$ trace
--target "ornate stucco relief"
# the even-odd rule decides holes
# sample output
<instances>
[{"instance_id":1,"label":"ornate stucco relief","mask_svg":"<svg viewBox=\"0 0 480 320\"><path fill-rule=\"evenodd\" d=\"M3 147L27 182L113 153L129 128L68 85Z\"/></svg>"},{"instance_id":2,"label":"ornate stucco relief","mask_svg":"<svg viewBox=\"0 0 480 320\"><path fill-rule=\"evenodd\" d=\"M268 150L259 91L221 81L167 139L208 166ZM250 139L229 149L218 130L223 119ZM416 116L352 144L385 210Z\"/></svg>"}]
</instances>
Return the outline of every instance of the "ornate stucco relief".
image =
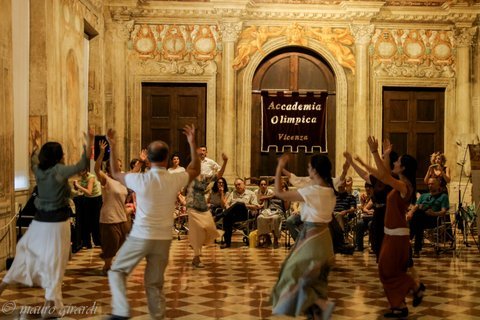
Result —
<instances>
[{"instance_id":1,"label":"ornate stucco relief","mask_svg":"<svg viewBox=\"0 0 480 320\"><path fill-rule=\"evenodd\" d=\"M370 45L370 55L372 67L376 76L397 76L412 77L433 78L442 77L449 78L455 76L455 54L454 35L453 31L419 30L396 30L376 29Z\"/></svg>"},{"instance_id":2,"label":"ornate stucco relief","mask_svg":"<svg viewBox=\"0 0 480 320\"><path fill-rule=\"evenodd\" d=\"M127 45L130 50L132 55L136 57L136 67L151 73L153 69L160 73L181 74L187 74L198 75L204 73L206 68L211 68L211 64L221 53L222 48L221 43L221 36L217 25L166 25L136 24L132 26Z\"/></svg>"},{"instance_id":3,"label":"ornate stucco relief","mask_svg":"<svg viewBox=\"0 0 480 320\"><path fill-rule=\"evenodd\" d=\"M296 45L307 46L310 38L318 41L328 49L342 66L355 72L355 58L353 54L352 47L354 41L353 37L348 28L343 28L321 27L317 28L309 26L304 26L296 23L289 26L270 27L268 26L251 26L244 29L241 34L237 47L237 51L233 66L236 70L242 69L248 64L252 55L257 52L265 55L262 47L268 40L286 36L288 45Z\"/></svg>"}]
</instances>

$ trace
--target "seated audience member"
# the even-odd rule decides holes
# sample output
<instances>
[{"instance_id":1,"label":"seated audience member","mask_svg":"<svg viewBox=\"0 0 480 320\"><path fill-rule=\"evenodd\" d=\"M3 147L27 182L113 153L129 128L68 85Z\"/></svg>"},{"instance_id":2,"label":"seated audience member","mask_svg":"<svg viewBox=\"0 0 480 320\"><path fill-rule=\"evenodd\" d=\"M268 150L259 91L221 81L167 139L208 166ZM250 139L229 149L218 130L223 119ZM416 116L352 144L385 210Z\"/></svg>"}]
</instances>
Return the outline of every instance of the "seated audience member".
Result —
<instances>
[{"instance_id":1,"label":"seated audience member","mask_svg":"<svg viewBox=\"0 0 480 320\"><path fill-rule=\"evenodd\" d=\"M259 187L255 192L256 198L257 196L257 201L260 206L262 206L262 209L266 209L269 207L270 201L274 196L274 194L273 190L268 188L268 184L266 179L261 179L259 182Z\"/></svg>"},{"instance_id":2,"label":"seated audience member","mask_svg":"<svg viewBox=\"0 0 480 320\"><path fill-rule=\"evenodd\" d=\"M355 198L357 205L360 205L360 193L358 189L353 189L353 180L351 176L347 176L345 179L345 188L348 194L352 195Z\"/></svg>"},{"instance_id":3,"label":"seated audience member","mask_svg":"<svg viewBox=\"0 0 480 320\"><path fill-rule=\"evenodd\" d=\"M350 221L355 216L356 206L356 201L354 196L350 195L347 191L345 182L338 184L338 192L336 198L336 203L334 211L334 215L343 230L345 230L345 226L346 222Z\"/></svg>"},{"instance_id":4,"label":"seated audience member","mask_svg":"<svg viewBox=\"0 0 480 320\"><path fill-rule=\"evenodd\" d=\"M413 207L409 211L407 214L407 218L410 222L410 239L415 238L414 247L414 257L419 257L423 242L423 234L425 229L435 228L437 225L437 218L446 214L449 208L449 200L447 194L442 192L442 187L439 179L431 177L428 181L429 192L422 194Z\"/></svg>"},{"instance_id":5,"label":"seated audience member","mask_svg":"<svg viewBox=\"0 0 480 320\"><path fill-rule=\"evenodd\" d=\"M272 195L268 199L268 208L263 208L257 218L257 232L260 243L270 243L270 233L272 233L274 238L273 245L274 249L279 247L278 240L280 238L281 230L282 216L289 208L290 202L275 197L273 191L270 190ZM261 189L266 187L266 180L260 180L260 192L256 194L258 199L259 194L262 193ZM282 191L288 191L288 184L283 180L282 185ZM260 197L260 199L264 199L262 203L265 203L265 198Z\"/></svg>"},{"instance_id":6,"label":"seated audience member","mask_svg":"<svg viewBox=\"0 0 480 320\"><path fill-rule=\"evenodd\" d=\"M213 216L218 219L222 216L220 215L226 207L226 202L229 195L228 186L226 179L222 177L215 181L212 188L210 193L208 195L207 199L207 203Z\"/></svg>"},{"instance_id":7,"label":"seated audience member","mask_svg":"<svg viewBox=\"0 0 480 320\"><path fill-rule=\"evenodd\" d=\"M261 208L257 201L255 193L245 188L245 183L243 179L237 178L234 183L235 188L229 195L226 202L226 209L223 213L223 225L225 233L224 236L225 243L220 248L229 248L231 245L231 239L233 230L233 226L235 222L245 221L249 219L252 214L249 210L257 210Z\"/></svg>"},{"instance_id":8,"label":"seated audience member","mask_svg":"<svg viewBox=\"0 0 480 320\"><path fill-rule=\"evenodd\" d=\"M373 186L366 182L365 185L366 195L365 197L361 197L362 201L361 210L361 218L357 221L356 230L356 249L359 251L363 251L364 247L363 243L365 231L370 230L371 222L373 218L374 211L373 206L373 202L371 198L373 194Z\"/></svg>"}]
</instances>

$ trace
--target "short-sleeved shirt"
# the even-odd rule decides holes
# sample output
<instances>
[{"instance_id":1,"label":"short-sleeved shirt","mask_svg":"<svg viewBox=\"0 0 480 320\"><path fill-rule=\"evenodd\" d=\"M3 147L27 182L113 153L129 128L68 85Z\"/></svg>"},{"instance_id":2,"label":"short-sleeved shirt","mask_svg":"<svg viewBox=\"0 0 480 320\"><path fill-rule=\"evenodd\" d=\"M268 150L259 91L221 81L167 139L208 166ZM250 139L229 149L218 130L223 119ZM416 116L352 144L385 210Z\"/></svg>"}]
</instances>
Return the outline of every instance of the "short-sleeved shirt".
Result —
<instances>
[{"instance_id":1,"label":"short-sleeved shirt","mask_svg":"<svg viewBox=\"0 0 480 320\"><path fill-rule=\"evenodd\" d=\"M442 209L448 209L449 207L449 200L447 194L443 193L433 195L429 193L423 193L419 198L416 203L420 208L424 210L431 209L436 212L441 210Z\"/></svg>"},{"instance_id":2,"label":"short-sleeved shirt","mask_svg":"<svg viewBox=\"0 0 480 320\"><path fill-rule=\"evenodd\" d=\"M208 211L208 205L205 196L208 186L213 179L205 178L203 179L194 179L189 185L187 194L186 203L187 208L192 208L201 212ZM216 178L214 175L214 182Z\"/></svg>"},{"instance_id":3,"label":"short-sleeved shirt","mask_svg":"<svg viewBox=\"0 0 480 320\"><path fill-rule=\"evenodd\" d=\"M138 238L156 240L170 240L173 221L173 214L178 193L182 188L188 184L189 176L186 172L180 173L169 173L165 168L153 167L148 172L142 173L126 173L125 178L126 186L135 191L137 203L135 221L130 235Z\"/></svg>"},{"instance_id":4,"label":"short-sleeved shirt","mask_svg":"<svg viewBox=\"0 0 480 320\"><path fill-rule=\"evenodd\" d=\"M254 192L250 190L246 189L242 194L240 194L235 190L230 193L226 201L227 205L230 206L235 203L238 202L242 202L246 204L247 205L258 205L257 198Z\"/></svg>"},{"instance_id":5,"label":"short-sleeved shirt","mask_svg":"<svg viewBox=\"0 0 480 320\"><path fill-rule=\"evenodd\" d=\"M125 210L125 202L128 192L126 187L118 181L106 175L106 183L103 189L102 195L103 199L103 204L100 213L100 217L99 222L101 223L110 224L119 223L127 221L127 216Z\"/></svg>"},{"instance_id":6,"label":"short-sleeved shirt","mask_svg":"<svg viewBox=\"0 0 480 320\"><path fill-rule=\"evenodd\" d=\"M221 168L221 166L213 160L209 158L204 158L206 159L201 160L201 175L205 177L213 177Z\"/></svg>"},{"instance_id":7,"label":"short-sleeved shirt","mask_svg":"<svg viewBox=\"0 0 480 320\"><path fill-rule=\"evenodd\" d=\"M79 184L84 188L88 187L89 180L93 178L94 182L92 190L91 195L84 194L85 197L91 198L98 197L102 195L101 185L95 174L88 172L86 177L81 176L83 177L79 180Z\"/></svg>"},{"instance_id":8,"label":"short-sleeved shirt","mask_svg":"<svg viewBox=\"0 0 480 320\"><path fill-rule=\"evenodd\" d=\"M270 189L266 188L266 193L262 193L260 189L260 188L255 191L255 193L257 198L257 202L264 207L262 208L265 209L269 208L270 204L270 202L269 200L263 201L261 204L260 202L260 198L265 196L269 197L274 195L274 191Z\"/></svg>"},{"instance_id":9,"label":"short-sleeved shirt","mask_svg":"<svg viewBox=\"0 0 480 320\"><path fill-rule=\"evenodd\" d=\"M356 200L354 196L349 194L346 192L342 193L337 194L336 199L336 204L334 210L336 212L347 210L352 208L356 208L356 204L357 204Z\"/></svg>"},{"instance_id":10,"label":"short-sleeved shirt","mask_svg":"<svg viewBox=\"0 0 480 320\"><path fill-rule=\"evenodd\" d=\"M178 167L174 169L172 168L168 168L168 172L171 173L177 173L184 172L186 171L184 167L180 166L178 166Z\"/></svg>"},{"instance_id":11,"label":"short-sleeved shirt","mask_svg":"<svg viewBox=\"0 0 480 320\"><path fill-rule=\"evenodd\" d=\"M300 213L302 221L321 223L329 223L332 218L332 213L334 209L336 201L334 190L329 187L325 187L317 185L313 185L298 189L298 191L304 200Z\"/></svg>"}]
</instances>

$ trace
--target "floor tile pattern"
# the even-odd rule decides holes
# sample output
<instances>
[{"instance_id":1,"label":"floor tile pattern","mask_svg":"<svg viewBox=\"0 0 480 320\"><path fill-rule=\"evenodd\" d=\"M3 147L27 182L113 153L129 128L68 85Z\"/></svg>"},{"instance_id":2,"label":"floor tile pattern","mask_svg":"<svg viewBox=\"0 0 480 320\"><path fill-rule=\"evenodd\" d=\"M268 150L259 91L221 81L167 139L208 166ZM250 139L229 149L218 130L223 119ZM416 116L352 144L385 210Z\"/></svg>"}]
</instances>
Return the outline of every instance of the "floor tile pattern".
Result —
<instances>
[{"instance_id":1,"label":"floor tile pattern","mask_svg":"<svg viewBox=\"0 0 480 320\"><path fill-rule=\"evenodd\" d=\"M180 240L175 239L172 243L171 258L166 274L165 292L167 299L167 318L187 320L218 319L289 319L285 317L272 316L269 295L282 262L288 253L288 249L282 247L277 249L270 248L254 249L242 245L240 237L234 238L233 248L221 250L216 244L205 248L202 259L205 265L204 269L195 269L191 266L192 252L184 235ZM411 307L411 299L406 300L410 311L410 319L480 319L480 253L474 245L468 247L459 242L457 250L436 255L432 247L427 246L415 262L416 270L427 287L426 296L423 303L417 308ZM352 255L337 255L335 267L330 275L329 296L337 304L332 319L381 319L388 305L377 275L377 267L374 256L367 249L363 252L356 252ZM68 307L65 319L103 319L110 313L110 295L107 277L101 274L102 264L99 247L74 253L67 270L63 286L64 302ZM12 286L7 289L0 298L0 319L20 319L21 307L43 305L43 289ZM133 320L149 319L143 287L143 277L144 263L140 263L128 280L128 296L131 303Z\"/></svg>"}]
</instances>

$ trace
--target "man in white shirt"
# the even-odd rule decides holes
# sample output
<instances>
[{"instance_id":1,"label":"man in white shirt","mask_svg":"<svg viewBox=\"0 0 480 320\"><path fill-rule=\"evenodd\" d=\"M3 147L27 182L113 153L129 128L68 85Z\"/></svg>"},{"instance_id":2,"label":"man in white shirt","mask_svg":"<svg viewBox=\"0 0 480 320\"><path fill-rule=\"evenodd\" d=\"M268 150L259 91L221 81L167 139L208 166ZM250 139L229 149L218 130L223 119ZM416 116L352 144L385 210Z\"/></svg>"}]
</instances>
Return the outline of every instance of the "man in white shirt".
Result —
<instances>
[{"instance_id":1,"label":"man in white shirt","mask_svg":"<svg viewBox=\"0 0 480 320\"><path fill-rule=\"evenodd\" d=\"M201 175L208 178L212 177L220 170L221 166L213 160L209 158L206 157L207 153L207 146L203 145L199 147L198 151L201 163Z\"/></svg>"},{"instance_id":2,"label":"man in white shirt","mask_svg":"<svg viewBox=\"0 0 480 320\"><path fill-rule=\"evenodd\" d=\"M126 279L140 261L145 257L147 262L145 270L144 282L147 298L148 307L151 319L165 319L165 297L163 291L164 273L168 262L169 252L172 236L173 215L177 194L181 188L189 184L200 172L200 161L196 152L195 133L195 127L186 125L183 129L190 147L191 161L185 172L177 173L168 173L166 168L168 164L168 145L162 141L153 141L148 147L148 159L151 164L151 169L144 173L121 173L116 162L116 148L115 133L112 129L108 129L107 138L111 148L110 158L112 165L112 174L114 178L136 193L137 207L135 221L129 236L118 252L115 260L108 274L110 287L112 294L112 314L110 318L115 320L128 319L130 315L129 305L126 294Z\"/></svg>"}]
</instances>

